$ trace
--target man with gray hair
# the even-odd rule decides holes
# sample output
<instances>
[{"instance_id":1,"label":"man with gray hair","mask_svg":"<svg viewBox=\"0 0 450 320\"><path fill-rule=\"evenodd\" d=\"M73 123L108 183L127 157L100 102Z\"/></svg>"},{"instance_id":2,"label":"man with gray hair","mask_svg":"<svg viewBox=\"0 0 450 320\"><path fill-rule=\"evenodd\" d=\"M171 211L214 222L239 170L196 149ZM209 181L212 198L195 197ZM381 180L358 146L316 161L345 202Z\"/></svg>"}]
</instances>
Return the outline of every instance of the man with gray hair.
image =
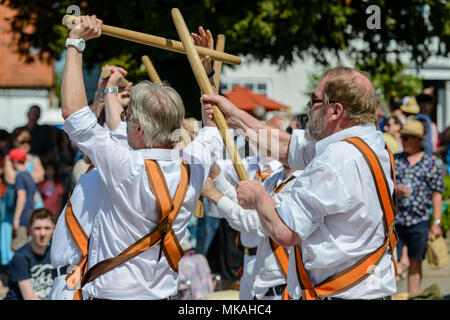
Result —
<instances>
[{"instance_id":1,"label":"man with gray hair","mask_svg":"<svg viewBox=\"0 0 450 320\"><path fill-rule=\"evenodd\" d=\"M82 74L82 52L85 46L78 46L79 43L100 36L102 21L93 16L83 16L81 24L70 32L62 90L62 113L65 120L63 128L82 151L86 153L96 167L106 193L94 222L89 240L88 271L83 275L81 283L83 299L167 299L176 294L178 262L183 254L180 244L185 234L185 230L197 203L202 187L215 160L215 154L219 155L223 147L220 135L209 118L204 117L206 127L201 130L197 138L183 150L182 159L194 160L188 164L180 158L180 154L176 147L177 139L173 132L181 128L184 115L184 108L181 98L175 90L164 84L156 84L145 80L132 87L129 107L122 114L122 121L126 121L129 148L124 147L112 140L108 131L97 124L95 115L88 109ZM114 69L104 87L105 103L118 104L117 88L123 74Z\"/></svg>"},{"instance_id":2,"label":"man with gray hair","mask_svg":"<svg viewBox=\"0 0 450 320\"><path fill-rule=\"evenodd\" d=\"M394 219L396 213L392 154L386 146L382 133L375 127L377 102L375 91L367 76L351 68L339 67L327 72L311 95L307 125L306 130L293 130L292 135L269 128L251 116L238 109L224 97L213 95L202 95L202 101L208 117L212 116L211 102L219 106L231 127L246 132L246 136L255 136L260 148L269 150L269 155L277 151L282 162L291 168L305 171L294 181L291 196L276 204L261 184L256 181L243 181L238 184L237 190L239 203L242 207L257 210L262 225L272 239L282 246L295 246L295 254L289 256L288 289L289 295L294 298L311 299L375 299L388 300L396 292L394 251L397 236L394 230ZM258 139L259 129L271 130L280 136L277 145L271 145L271 140Z\"/></svg>"}]
</instances>

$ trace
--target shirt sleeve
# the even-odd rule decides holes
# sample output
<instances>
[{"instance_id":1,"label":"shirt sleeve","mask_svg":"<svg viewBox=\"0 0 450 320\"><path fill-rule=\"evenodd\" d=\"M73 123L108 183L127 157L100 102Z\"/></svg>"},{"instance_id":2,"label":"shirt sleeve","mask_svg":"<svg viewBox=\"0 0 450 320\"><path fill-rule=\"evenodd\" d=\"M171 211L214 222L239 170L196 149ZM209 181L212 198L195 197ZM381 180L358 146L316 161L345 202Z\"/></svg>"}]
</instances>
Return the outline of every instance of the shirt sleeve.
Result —
<instances>
[{"instance_id":1,"label":"shirt sleeve","mask_svg":"<svg viewBox=\"0 0 450 320\"><path fill-rule=\"evenodd\" d=\"M217 206L232 228L238 231L242 232L246 232L256 236L263 237L267 235L260 222L258 214L255 210L248 210L244 209L237 203L233 201L228 197L224 196L218 202Z\"/></svg>"},{"instance_id":2,"label":"shirt sleeve","mask_svg":"<svg viewBox=\"0 0 450 320\"><path fill-rule=\"evenodd\" d=\"M16 176L15 187L14 185L15 190L26 190L26 183L23 174L18 173Z\"/></svg>"},{"instance_id":3,"label":"shirt sleeve","mask_svg":"<svg viewBox=\"0 0 450 320\"><path fill-rule=\"evenodd\" d=\"M211 170L212 166L221 153L223 148L223 144L221 136L216 127L206 126L200 130L197 136L182 152L182 159L190 165L191 169L191 176L196 175L196 180L201 182L200 191L208 175Z\"/></svg>"},{"instance_id":4,"label":"shirt sleeve","mask_svg":"<svg viewBox=\"0 0 450 320\"><path fill-rule=\"evenodd\" d=\"M97 169L101 180L108 186L118 187L124 180L129 178L134 172L133 165L136 160L130 149L118 143L111 138L110 131L97 123L97 119L88 106L87 106L73 114L65 120L63 130L68 134L70 138L91 160Z\"/></svg>"},{"instance_id":5,"label":"shirt sleeve","mask_svg":"<svg viewBox=\"0 0 450 320\"><path fill-rule=\"evenodd\" d=\"M292 187L291 196L284 199L276 208L277 213L284 222L290 229L298 234L301 239L307 239L324 221L325 216L349 212L351 205L351 198L348 189L338 171L321 161L315 161L313 166L308 166L302 174L301 178L296 179Z\"/></svg>"},{"instance_id":6,"label":"shirt sleeve","mask_svg":"<svg viewBox=\"0 0 450 320\"><path fill-rule=\"evenodd\" d=\"M15 254L12 260L11 259L10 271L11 269L10 275L12 282L16 282L24 280L31 279L30 266L29 260L23 255L21 254Z\"/></svg>"},{"instance_id":7,"label":"shirt sleeve","mask_svg":"<svg viewBox=\"0 0 450 320\"><path fill-rule=\"evenodd\" d=\"M432 192L442 192L445 190L445 186L443 181L442 172L442 162L438 159L432 156L431 161L432 165L427 175L427 183Z\"/></svg>"},{"instance_id":8,"label":"shirt sleeve","mask_svg":"<svg viewBox=\"0 0 450 320\"><path fill-rule=\"evenodd\" d=\"M224 174L221 172L213 181L214 184L217 190L223 194L225 196L229 198L237 201L237 193L235 187L226 179Z\"/></svg>"},{"instance_id":9,"label":"shirt sleeve","mask_svg":"<svg viewBox=\"0 0 450 320\"><path fill-rule=\"evenodd\" d=\"M305 130L294 130L290 141L289 148L288 161L289 167L293 169L300 170L304 169L315 156L315 142L307 141L305 137Z\"/></svg>"}]
</instances>

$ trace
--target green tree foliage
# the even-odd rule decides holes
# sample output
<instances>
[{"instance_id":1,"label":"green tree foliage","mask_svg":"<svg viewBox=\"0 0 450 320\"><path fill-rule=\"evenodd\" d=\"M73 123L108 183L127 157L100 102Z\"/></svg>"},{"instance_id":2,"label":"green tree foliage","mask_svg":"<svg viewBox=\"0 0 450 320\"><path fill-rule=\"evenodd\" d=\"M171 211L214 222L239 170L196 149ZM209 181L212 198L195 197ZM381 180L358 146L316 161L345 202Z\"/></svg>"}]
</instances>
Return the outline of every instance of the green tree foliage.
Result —
<instances>
[{"instance_id":1,"label":"green tree foliage","mask_svg":"<svg viewBox=\"0 0 450 320\"><path fill-rule=\"evenodd\" d=\"M210 0L184 1L180 0L148 1L129 0L125 1L89 0L78 1L70 0L0 0L0 2L18 10L17 16L11 20L11 26L16 35L18 52L31 60L30 46L39 49L41 59L50 52L50 57L59 58L68 32L61 24L61 19L69 5L79 5L83 14L96 14L106 24L152 34L172 39L179 39L170 15L170 9L176 7L180 9L190 30L194 31L200 25L210 28L214 35L223 32L226 36L226 51L235 54L249 55L258 60L267 58L282 68L287 67L297 57L313 56L318 63L329 64L324 52L333 53L344 51L358 64L371 63L378 65L390 56L405 52L411 52L413 61L419 66L434 54L448 55L450 46L450 3L439 0L398 0L394 1L378 0L371 1L355 0ZM128 64L133 60L139 65L140 57L145 54L149 55L162 79L167 79L183 96L189 115L198 116L199 92L186 57L181 55L109 37L104 36L88 42L85 59L88 66L126 55ZM381 29L369 30L366 24L369 15L365 10L371 5L380 6ZM143 74L130 70L130 80L135 81ZM26 26L35 25L35 32L30 32ZM437 46L432 45L432 38L437 38L439 42Z\"/></svg>"}]
</instances>

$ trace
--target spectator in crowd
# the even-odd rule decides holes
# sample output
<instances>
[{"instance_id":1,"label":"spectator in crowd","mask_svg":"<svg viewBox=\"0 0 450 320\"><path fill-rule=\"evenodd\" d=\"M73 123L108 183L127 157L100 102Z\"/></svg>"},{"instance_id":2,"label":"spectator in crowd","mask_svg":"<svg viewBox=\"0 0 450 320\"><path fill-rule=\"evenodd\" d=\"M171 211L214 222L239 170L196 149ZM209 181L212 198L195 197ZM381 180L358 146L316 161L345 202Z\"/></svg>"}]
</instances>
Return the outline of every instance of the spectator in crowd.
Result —
<instances>
[{"instance_id":1,"label":"spectator in crowd","mask_svg":"<svg viewBox=\"0 0 450 320\"><path fill-rule=\"evenodd\" d=\"M442 192L444 188L440 160L434 156L426 154L421 146L424 135L424 126L419 120L409 120L401 130L404 152L399 154L395 155L395 163L397 183L396 190L399 197L399 204L396 219L396 228L399 238L396 252L401 252L404 244L408 247L409 268L408 275L408 290L410 294L417 294L420 288L422 269L422 263L424 259L427 246L427 240L430 235L439 236L442 232L440 225L440 219L442 211ZM430 207L434 213L434 220L430 228Z\"/></svg>"},{"instance_id":2,"label":"spectator in crowd","mask_svg":"<svg viewBox=\"0 0 450 320\"><path fill-rule=\"evenodd\" d=\"M59 172L58 167L54 161L50 161L45 164L45 180L38 185L38 189L41 194L44 203L44 207L50 211L56 216L60 213L64 203L63 204L64 187L59 178Z\"/></svg>"},{"instance_id":3,"label":"spectator in crowd","mask_svg":"<svg viewBox=\"0 0 450 320\"><path fill-rule=\"evenodd\" d=\"M51 272L52 266L50 260L50 248L49 244L54 230L55 224L53 214L45 208L34 210L31 214L29 224L30 226L31 240L21 248L15 252L14 256L11 262L10 272L9 291L5 300L44 300L48 295L52 286L52 281Z\"/></svg>"},{"instance_id":4,"label":"spectator in crowd","mask_svg":"<svg viewBox=\"0 0 450 320\"><path fill-rule=\"evenodd\" d=\"M31 136L31 140L30 144L31 148L31 153L37 155L41 157L46 155L51 152L53 147L51 131L51 127L47 125L39 125L38 123L41 113L41 108L37 105L33 105L28 109L27 115L28 121L26 125L14 129L13 134L14 135L20 130L25 129L29 130Z\"/></svg>"},{"instance_id":5,"label":"spectator in crowd","mask_svg":"<svg viewBox=\"0 0 450 320\"><path fill-rule=\"evenodd\" d=\"M15 148L22 149L26 154L26 163L25 161L26 170L30 173L34 180L37 184L43 181L45 176L45 172L41 161L39 156L32 154L30 145L31 137L30 132L26 129L21 129L16 131L16 133L13 139L13 147ZM5 179L7 183L12 185L15 184L15 180L16 172L12 166L10 161L8 157L6 157L5 166Z\"/></svg>"},{"instance_id":6,"label":"spectator in crowd","mask_svg":"<svg viewBox=\"0 0 450 320\"><path fill-rule=\"evenodd\" d=\"M402 101L402 103L400 107L400 111L404 114L404 119L402 122L403 125L410 120L414 119L416 115L420 112L420 108L415 98L409 96L405 96Z\"/></svg>"},{"instance_id":7,"label":"spectator in crowd","mask_svg":"<svg viewBox=\"0 0 450 320\"><path fill-rule=\"evenodd\" d=\"M424 141L424 145L426 153L431 154L435 152L437 148L438 132L437 125L431 119L432 112L434 107L434 100L433 96L426 94L421 93L417 97L417 102L420 108L420 112L416 115L416 119L426 122L426 125Z\"/></svg>"},{"instance_id":8,"label":"spectator in crowd","mask_svg":"<svg viewBox=\"0 0 450 320\"><path fill-rule=\"evenodd\" d=\"M14 210L14 215L12 227L13 228L12 249L14 251L25 245L28 240L28 224L30 215L34 208L34 205L36 201L36 195L37 187L30 174L25 169L26 153L21 149L15 148L10 151L9 156L14 168L17 172L16 177L15 189L16 193L16 198Z\"/></svg>"},{"instance_id":9,"label":"spectator in crowd","mask_svg":"<svg viewBox=\"0 0 450 320\"><path fill-rule=\"evenodd\" d=\"M400 108L402 104L402 100L398 97L392 97L390 101L389 107L391 111L392 116L395 116L399 119L403 126L406 121L406 117L402 110ZM383 123L383 125L382 128L384 125Z\"/></svg>"},{"instance_id":10,"label":"spectator in crowd","mask_svg":"<svg viewBox=\"0 0 450 320\"><path fill-rule=\"evenodd\" d=\"M403 147L401 141L400 131L402 127L401 121L395 116L392 116L386 119L383 129L384 128L383 136L386 142L391 150L393 154L399 153L403 151Z\"/></svg>"}]
</instances>

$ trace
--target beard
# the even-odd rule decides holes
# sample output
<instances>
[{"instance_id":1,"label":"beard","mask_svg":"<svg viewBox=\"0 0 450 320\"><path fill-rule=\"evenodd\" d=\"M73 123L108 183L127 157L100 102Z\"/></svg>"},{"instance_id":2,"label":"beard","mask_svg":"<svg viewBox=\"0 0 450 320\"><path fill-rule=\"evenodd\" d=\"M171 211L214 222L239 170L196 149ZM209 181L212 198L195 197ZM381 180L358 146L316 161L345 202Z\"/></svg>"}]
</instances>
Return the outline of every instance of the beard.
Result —
<instances>
[{"instance_id":1,"label":"beard","mask_svg":"<svg viewBox=\"0 0 450 320\"><path fill-rule=\"evenodd\" d=\"M325 119L327 108L323 104L317 111L313 112L313 109L310 109L308 113L308 121L305 130L305 136L307 140L315 141L319 141L325 137L325 126L326 124Z\"/></svg>"}]
</instances>

